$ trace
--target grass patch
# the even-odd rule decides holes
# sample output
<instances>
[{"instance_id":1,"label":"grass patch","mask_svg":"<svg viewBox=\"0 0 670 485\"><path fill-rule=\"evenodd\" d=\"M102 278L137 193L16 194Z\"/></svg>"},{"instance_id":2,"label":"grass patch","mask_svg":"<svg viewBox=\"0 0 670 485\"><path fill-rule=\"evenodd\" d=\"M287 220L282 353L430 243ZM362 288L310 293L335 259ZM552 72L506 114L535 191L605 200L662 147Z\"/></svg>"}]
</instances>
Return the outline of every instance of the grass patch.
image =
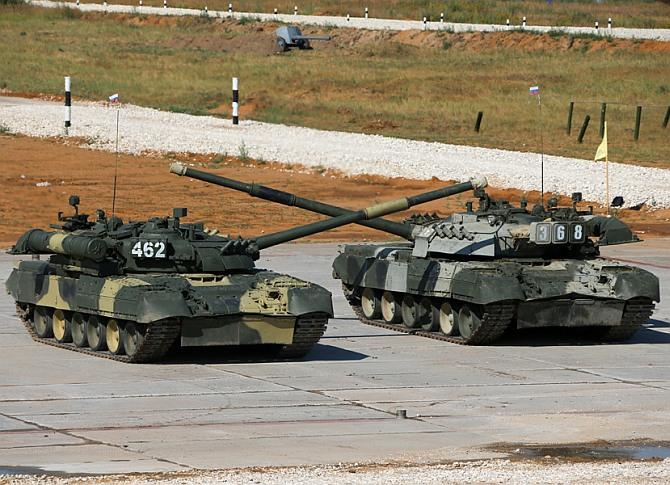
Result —
<instances>
[{"instance_id":1,"label":"grass patch","mask_svg":"<svg viewBox=\"0 0 670 485\"><path fill-rule=\"evenodd\" d=\"M601 100L610 102L607 111L611 160L670 166L670 145L661 124L670 100L668 77L670 53L662 42L645 51L648 42L583 38L510 32L496 34L428 32L373 32L332 29L333 42L315 45L314 51L294 51L285 57L269 53L274 26L265 24L240 26L237 20L203 21L197 18L185 19L84 14L83 21L73 22L58 11L44 9L0 7L0 55L3 60L0 84L11 91L61 94L63 74L72 75L75 99L103 99L118 91L125 102L191 114L225 114L231 103L230 78L240 77L242 107L254 107L243 116L257 120L335 130L371 133L433 141L528 151L540 151L538 99L528 95L528 87L538 83L542 89L544 146L547 153L591 159L598 144L598 121ZM644 106L640 142L631 140L637 104ZM583 144L576 143L577 132L586 113L592 120ZM576 100L572 135L566 135L567 107L570 100ZM484 111L481 134L472 129L479 110ZM239 154L249 156L246 145Z\"/></svg>"},{"instance_id":2,"label":"grass patch","mask_svg":"<svg viewBox=\"0 0 670 485\"><path fill-rule=\"evenodd\" d=\"M0 124L0 134L6 134L10 133L10 129L7 126Z\"/></svg>"}]
</instances>

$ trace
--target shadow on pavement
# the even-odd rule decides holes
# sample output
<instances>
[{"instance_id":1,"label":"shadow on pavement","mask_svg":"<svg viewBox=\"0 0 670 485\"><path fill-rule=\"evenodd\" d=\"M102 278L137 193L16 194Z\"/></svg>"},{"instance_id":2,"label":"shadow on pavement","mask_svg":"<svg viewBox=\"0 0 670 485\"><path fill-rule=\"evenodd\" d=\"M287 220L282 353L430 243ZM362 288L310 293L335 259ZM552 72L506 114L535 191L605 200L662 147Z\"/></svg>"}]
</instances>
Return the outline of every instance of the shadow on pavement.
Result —
<instances>
[{"instance_id":1,"label":"shadow on pavement","mask_svg":"<svg viewBox=\"0 0 670 485\"><path fill-rule=\"evenodd\" d=\"M646 344L670 344L670 333L654 330L670 327L670 322L651 319L649 323L636 332L633 337L625 341L603 341L588 335L588 330L581 328L545 328L516 330L509 333L493 345L498 346L569 346L623 345Z\"/></svg>"},{"instance_id":2,"label":"shadow on pavement","mask_svg":"<svg viewBox=\"0 0 670 485\"><path fill-rule=\"evenodd\" d=\"M163 362L167 364L216 364L225 363L229 364L242 363L264 363L296 361L300 362L319 361L349 361L362 360L369 357L365 354L329 345L316 344L306 356L298 359L291 359L277 358L273 356L273 351L269 349L260 349L255 346L237 346L229 347L223 346L201 347L186 347L173 350Z\"/></svg>"}]
</instances>

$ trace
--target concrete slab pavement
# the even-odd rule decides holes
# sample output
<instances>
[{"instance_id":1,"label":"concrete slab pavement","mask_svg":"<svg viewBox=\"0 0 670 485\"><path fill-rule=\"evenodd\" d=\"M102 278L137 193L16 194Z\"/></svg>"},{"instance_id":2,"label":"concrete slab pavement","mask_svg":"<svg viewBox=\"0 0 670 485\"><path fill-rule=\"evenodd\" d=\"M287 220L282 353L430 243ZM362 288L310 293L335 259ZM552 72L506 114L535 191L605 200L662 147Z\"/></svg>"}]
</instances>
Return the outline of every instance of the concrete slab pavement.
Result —
<instances>
[{"instance_id":1,"label":"concrete slab pavement","mask_svg":"<svg viewBox=\"0 0 670 485\"><path fill-rule=\"evenodd\" d=\"M336 244L288 245L265 252L258 264L319 283L333 291L336 316L330 323L326 336L302 362L229 362L217 352L192 352L162 365L125 365L36 344L24 333L8 295L0 298L0 467L35 467L49 472L100 473L273 465L288 465L397 460L428 461L496 456L480 447L499 442L553 443L636 438L670 439L670 352L670 293L670 241L658 240L607 250L609 255L644 261L661 279L663 299L650 325L625 344L591 346L570 338L533 332L486 347L464 347L361 325L353 316L329 270ZM0 280L6 280L13 259L0 255ZM395 410L406 409L410 419L396 419Z\"/></svg>"}]
</instances>

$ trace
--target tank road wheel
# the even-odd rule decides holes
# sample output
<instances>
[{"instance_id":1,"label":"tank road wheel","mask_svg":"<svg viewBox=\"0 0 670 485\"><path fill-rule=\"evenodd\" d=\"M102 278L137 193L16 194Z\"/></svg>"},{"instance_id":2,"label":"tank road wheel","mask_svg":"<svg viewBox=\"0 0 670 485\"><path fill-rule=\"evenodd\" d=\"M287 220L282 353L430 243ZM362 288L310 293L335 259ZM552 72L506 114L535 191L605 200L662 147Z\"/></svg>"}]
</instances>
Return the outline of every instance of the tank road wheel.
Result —
<instances>
[{"instance_id":1,"label":"tank road wheel","mask_svg":"<svg viewBox=\"0 0 670 485\"><path fill-rule=\"evenodd\" d=\"M436 331L439 327L439 309L437 309L430 298L424 296L419 303L419 325L422 330L429 332Z\"/></svg>"},{"instance_id":2,"label":"tank road wheel","mask_svg":"<svg viewBox=\"0 0 670 485\"><path fill-rule=\"evenodd\" d=\"M463 305L459 311L458 322L458 326L460 334L466 341L474 335L482 323L481 318L467 305Z\"/></svg>"},{"instance_id":3,"label":"tank road wheel","mask_svg":"<svg viewBox=\"0 0 670 485\"><path fill-rule=\"evenodd\" d=\"M56 309L53 314L52 319L52 326L54 337L59 343L67 343L72 341L71 328L70 321L66 317L64 311L60 309Z\"/></svg>"},{"instance_id":4,"label":"tank road wheel","mask_svg":"<svg viewBox=\"0 0 670 485\"><path fill-rule=\"evenodd\" d=\"M107 321L105 332L105 336L108 349L112 354L118 355L122 355L124 352L122 334L122 327L119 321L115 319L111 319Z\"/></svg>"},{"instance_id":5,"label":"tank road wheel","mask_svg":"<svg viewBox=\"0 0 670 485\"><path fill-rule=\"evenodd\" d=\"M371 288L364 288L361 295L361 306L364 316L369 319L378 319L381 315L381 302L378 291Z\"/></svg>"},{"instance_id":6,"label":"tank road wheel","mask_svg":"<svg viewBox=\"0 0 670 485\"><path fill-rule=\"evenodd\" d=\"M405 295L402 300L401 309L402 320L404 325L409 328L416 328L420 325L421 309L412 295Z\"/></svg>"},{"instance_id":7,"label":"tank road wheel","mask_svg":"<svg viewBox=\"0 0 670 485\"><path fill-rule=\"evenodd\" d=\"M70 320L70 327L72 338L72 340L77 348L86 347L88 343L86 333L86 323L83 315L79 312L75 312L72 316Z\"/></svg>"},{"instance_id":8,"label":"tank road wheel","mask_svg":"<svg viewBox=\"0 0 670 485\"><path fill-rule=\"evenodd\" d=\"M51 321L52 319L50 312L50 310L44 307L37 306L32 314L34 314L33 318L35 333L41 338L49 338L53 337L53 330Z\"/></svg>"},{"instance_id":9,"label":"tank road wheel","mask_svg":"<svg viewBox=\"0 0 670 485\"><path fill-rule=\"evenodd\" d=\"M135 322L127 322L123 330L122 335L123 347L126 353L129 357L133 357L137 353L138 349L142 346L146 332L146 326Z\"/></svg>"},{"instance_id":10,"label":"tank road wheel","mask_svg":"<svg viewBox=\"0 0 670 485\"><path fill-rule=\"evenodd\" d=\"M90 348L95 351L101 351L106 349L106 332L105 325L99 317L91 315L87 320L86 325L86 336Z\"/></svg>"},{"instance_id":11,"label":"tank road wheel","mask_svg":"<svg viewBox=\"0 0 670 485\"><path fill-rule=\"evenodd\" d=\"M449 302L443 301L440 306L439 311L439 326L441 331L446 335L453 336L458 335L458 322L457 313Z\"/></svg>"},{"instance_id":12,"label":"tank road wheel","mask_svg":"<svg viewBox=\"0 0 670 485\"><path fill-rule=\"evenodd\" d=\"M402 320L401 305L395 295L391 291L386 291L382 294L381 303L381 309L382 317L386 323L393 324L399 324Z\"/></svg>"}]
</instances>

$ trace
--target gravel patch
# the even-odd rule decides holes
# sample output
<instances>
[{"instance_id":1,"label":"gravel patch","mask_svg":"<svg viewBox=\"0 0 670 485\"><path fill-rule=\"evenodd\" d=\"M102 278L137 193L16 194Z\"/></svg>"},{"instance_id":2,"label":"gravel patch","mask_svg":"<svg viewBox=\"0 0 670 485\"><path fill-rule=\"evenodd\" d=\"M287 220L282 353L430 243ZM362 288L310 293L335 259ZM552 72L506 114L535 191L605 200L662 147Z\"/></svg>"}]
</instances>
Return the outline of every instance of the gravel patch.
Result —
<instances>
[{"instance_id":1,"label":"gravel patch","mask_svg":"<svg viewBox=\"0 0 670 485\"><path fill-rule=\"evenodd\" d=\"M120 105L120 150L127 153L162 152L216 153L284 163L299 163L309 167L333 168L349 175L368 174L415 179L467 180L476 176L486 176L490 184L499 187L538 191L540 187L540 155L536 154L402 139L380 136L328 131L243 120L238 126L220 118L173 113L130 105ZM610 163L610 195L623 195L627 206L647 201L650 207L670 207L670 170ZM544 190L567 194L581 190L586 200L604 202L604 164L585 160L545 155ZM63 135L63 107L51 102L0 97L0 123L12 132L41 137ZM89 102L75 104L72 109L71 136L81 137L90 148L113 151L115 147L115 132L116 108Z\"/></svg>"},{"instance_id":2,"label":"gravel patch","mask_svg":"<svg viewBox=\"0 0 670 485\"><path fill-rule=\"evenodd\" d=\"M319 485L342 484L397 485L414 484L430 485L435 484L489 483L524 484L532 483L555 484L571 484L610 483L643 484L667 483L670 479L670 458L660 462L553 463L515 462L507 460L496 460L469 462L458 462L442 465L410 466L399 465L367 466L328 466L193 472L181 473L122 475L98 477L65 478L23 475L19 476L0 476L0 483L16 484L33 483L48 485L58 485L102 482L106 484L131 483L139 485L160 484L261 483L265 485L305 484Z\"/></svg>"},{"instance_id":3,"label":"gravel patch","mask_svg":"<svg viewBox=\"0 0 670 485\"><path fill-rule=\"evenodd\" d=\"M521 27L517 26L483 24L440 22L430 22L403 20L352 17L320 16L243 12L233 12L209 10L206 15L215 18L232 18L253 17L261 21L282 22L286 23L375 30L447 30L455 32L468 32L473 31L486 32L507 31ZM30 0L26 2L36 6L51 8L64 7L77 8L83 11L91 11L121 13L133 13L151 15L186 16L205 16L204 7L205 1L203 0L203 9L168 8L139 6L83 3L78 6L72 3L55 2L48 0ZM619 38L631 38L670 41L670 29L660 29L602 28L597 30L593 27L559 27L527 25L524 30L538 33L555 32L563 32L567 34L596 34Z\"/></svg>"}]
</instances>

